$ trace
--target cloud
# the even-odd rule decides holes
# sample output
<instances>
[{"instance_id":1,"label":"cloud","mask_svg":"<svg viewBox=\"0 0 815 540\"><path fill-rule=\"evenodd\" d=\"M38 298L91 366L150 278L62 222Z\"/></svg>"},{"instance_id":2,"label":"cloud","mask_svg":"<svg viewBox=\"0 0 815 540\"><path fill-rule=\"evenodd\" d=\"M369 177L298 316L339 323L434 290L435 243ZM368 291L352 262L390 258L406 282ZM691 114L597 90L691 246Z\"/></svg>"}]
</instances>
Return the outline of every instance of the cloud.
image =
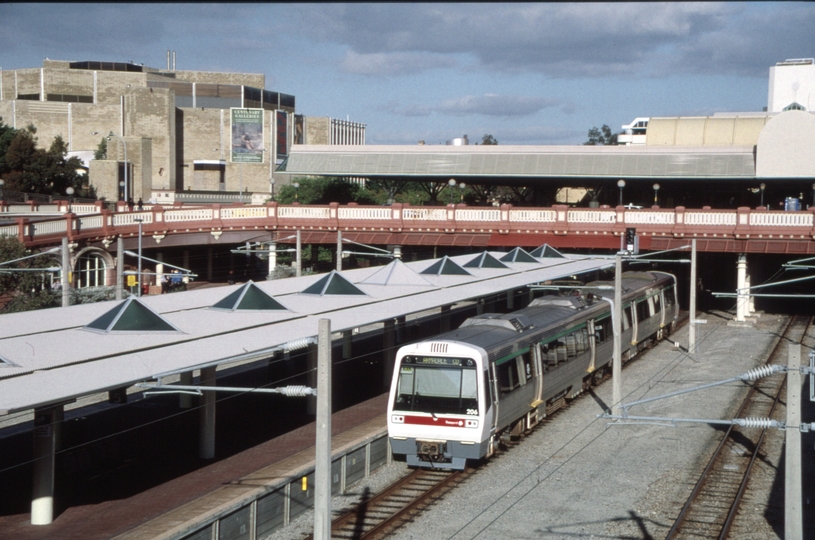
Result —
<instances>
[{"instance_id":1,"label":"cloud","mask_svg":"<svg viewBox=\"0 0 815 540\"><path fill-rule=\"evenodd\" d=\"M433 108L437 113L458 116L464 116L474 114L479 114L489 116L500 116L504 117L515 116L529 116L545 108L560 105L560 100L530 96L512 96L492 94L486 94L481 96L465 96L444 101Z\"/></svg>"},{"instance_id":2,"label":"cloud","mask_svg":"<svg viewBox=\"0 0 815 540\"><path fill-rule=\"evenodd\" d=\"M309 22L301 27L314 38L349 47L353 53L363 58L402 53L411 58L424 52L436 58L468 55L479 69L509 73L538 73L557 78L641 77L662 77L668 74L705 74L709 73L766 76L766 68L783 57L811 55L811 51L800 51L801 45L811 42L809 23L815 16L815 7L804 3L670 3L631 3L418 4L332 4L327 7L300 7L299 15ZM439 64L424 65L415 61L407 64L414 69L433 69Z\"/></svg>"},{"instance_id":3,"label":"cloud","mask_svg":"<svg viewBox=\"0 0 815 540\"><path fill-rule=\"evenodd\" d=\"M361 54L349 50L341 62L341 70L347 73L367 75L384 76L411 75L434 69L453 68L457 62L452 58L430 53L392 52Z\"/></svg>"}]
</instances>

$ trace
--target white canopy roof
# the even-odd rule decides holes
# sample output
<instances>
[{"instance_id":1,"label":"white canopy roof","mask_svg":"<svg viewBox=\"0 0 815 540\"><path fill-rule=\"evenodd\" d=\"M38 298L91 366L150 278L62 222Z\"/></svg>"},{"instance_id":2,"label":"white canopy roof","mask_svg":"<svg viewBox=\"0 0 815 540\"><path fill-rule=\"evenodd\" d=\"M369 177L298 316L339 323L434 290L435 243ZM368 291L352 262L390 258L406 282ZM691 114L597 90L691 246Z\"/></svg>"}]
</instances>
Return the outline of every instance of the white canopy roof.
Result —
<instances>
[{"instance_id":1,"label":"white canopy roof","mask_svg":"<svg viewBox=\"0 0 815 540\"><path fill-rule=\"evenodd\" d=\"M256 283L289 310L270 310L228 311L209 308L242 285L202 289L180 293L144 297L140 300L181 332L122 332L100 333L82 328L115 307L117 302L104 302L5 315L0 316L0 415L64 402L168 374L193 370L206 366L269 358L271 350L293 340L316 336L319 318L329 318L333 332L339 332L464 301L472 300L543 281L586 272L609 266L609 261L574 256L562 259L539 259L539 264L507 263L508 269L467 268L472 275L422 275L428 284L378 284L365 281L383 268L377 267L347 271L342 274L366 295L311 295L299 293L325 275L315 275ZM418 274L434 261L416 261L406 265ZM471 254L452 258L461 265L473 258Z\"/></svg>"}]
</instances>

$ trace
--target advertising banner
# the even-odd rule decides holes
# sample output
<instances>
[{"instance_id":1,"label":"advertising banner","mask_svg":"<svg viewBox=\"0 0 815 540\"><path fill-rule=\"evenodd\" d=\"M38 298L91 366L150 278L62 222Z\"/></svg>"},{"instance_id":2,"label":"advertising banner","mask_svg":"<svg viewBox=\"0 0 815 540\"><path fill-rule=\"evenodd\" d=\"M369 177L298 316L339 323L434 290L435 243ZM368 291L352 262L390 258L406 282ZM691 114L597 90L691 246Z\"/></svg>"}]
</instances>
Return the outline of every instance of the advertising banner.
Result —
<instances>
[{"instance_id":1,"label":"advertising banner","mask_svg":"<svg viewBox=\"0 0 815 540\"><path fill-rule=\"evenodd\" d=\"M264 138L263 129L263 109L253 109L231 108L231 162L236 163L263 163Z\"/></svg>"}]
</instances>

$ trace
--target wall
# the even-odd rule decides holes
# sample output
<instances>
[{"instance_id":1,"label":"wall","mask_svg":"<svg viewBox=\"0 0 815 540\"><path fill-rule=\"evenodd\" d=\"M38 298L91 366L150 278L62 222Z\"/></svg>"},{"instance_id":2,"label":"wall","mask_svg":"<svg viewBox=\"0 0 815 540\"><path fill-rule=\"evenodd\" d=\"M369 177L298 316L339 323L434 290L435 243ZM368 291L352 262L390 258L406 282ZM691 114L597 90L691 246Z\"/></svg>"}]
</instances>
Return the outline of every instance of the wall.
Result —
<instances>
[{"instance_id":1,"label":"wall","mask_svg":"<svg viewBox=\"0 0 815 540\"><path fill-rule=\"evenodd\" d=\"M815 64L805 64L801 65L778 65L770 67L769 73L768 112L780 112L795 101L804 107L811 112L815 106Z\"/></svg>"}]
</instances>

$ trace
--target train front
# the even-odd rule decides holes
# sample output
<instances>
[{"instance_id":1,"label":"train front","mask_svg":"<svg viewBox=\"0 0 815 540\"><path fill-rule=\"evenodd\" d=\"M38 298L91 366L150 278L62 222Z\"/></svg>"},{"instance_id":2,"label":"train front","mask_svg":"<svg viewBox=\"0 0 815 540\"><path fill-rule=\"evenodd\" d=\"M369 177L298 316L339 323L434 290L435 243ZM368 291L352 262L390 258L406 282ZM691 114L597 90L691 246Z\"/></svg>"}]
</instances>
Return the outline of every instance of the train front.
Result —
<instances>
[{"instance_id":1,"label":"train front","mask_svg":"<svg viewBox=\"0 0 815 540\"><path fill-rule=\"evenodd\" d=\"M408 466L431 468L464 469L467 459L478 459L485 456L488 448L492 411L489 398L489 378L486 369L486 353L479 348L458 342L444 341L428 341L402 347L397 354L388 407L388 429L392 452L398 455L405 455Z\"/></svg>"}]
</instances>

